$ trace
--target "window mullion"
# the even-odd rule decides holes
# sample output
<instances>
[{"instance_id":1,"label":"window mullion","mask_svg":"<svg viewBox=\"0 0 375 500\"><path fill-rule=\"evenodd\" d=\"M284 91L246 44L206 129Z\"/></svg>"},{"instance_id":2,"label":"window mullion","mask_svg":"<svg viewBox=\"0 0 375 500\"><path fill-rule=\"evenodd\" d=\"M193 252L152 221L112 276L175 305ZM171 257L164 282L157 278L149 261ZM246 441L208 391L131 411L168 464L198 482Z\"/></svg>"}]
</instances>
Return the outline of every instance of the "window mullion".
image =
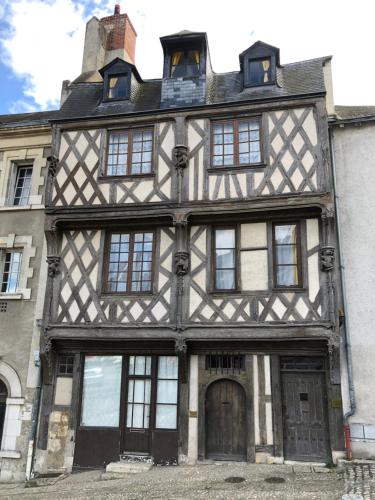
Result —
<instances>
[{"instance_id":1,"label":"window mullion","mask_svg":"<svg viewBox=\"0 0 375 500\"><path fill-rule=\"evenodd\" d=\"M127 175L131 175L132 173L131 167L132 163L133 142L133 135L132 131L128 131L128 146L127 165Z\"/></svg>"},{"instance_id":2,"label":"window mullion","mask_svg":"<svg viewBox=\"0 0 375 500\"><path fill-rule=\"evenodd\" d=\"M238 125L238 121L233 121L233 133L234 145L233 143L234 149L234 165L238 166L239 164L239 144Z\"/></svg>"},{"instance_id":3,"label":"window mullion","mask_svg":"<svg viewBox=\"0 0 375 500\"><path fill-rule=\"evenodd\" d=\"M130 293L132 292L132 275L133 267L134 247L134 232L130 232L132 233L129 233L129 255L128 272L127 283L128 281L128 286L127 288Z\"/></svg>"}]
</instances>

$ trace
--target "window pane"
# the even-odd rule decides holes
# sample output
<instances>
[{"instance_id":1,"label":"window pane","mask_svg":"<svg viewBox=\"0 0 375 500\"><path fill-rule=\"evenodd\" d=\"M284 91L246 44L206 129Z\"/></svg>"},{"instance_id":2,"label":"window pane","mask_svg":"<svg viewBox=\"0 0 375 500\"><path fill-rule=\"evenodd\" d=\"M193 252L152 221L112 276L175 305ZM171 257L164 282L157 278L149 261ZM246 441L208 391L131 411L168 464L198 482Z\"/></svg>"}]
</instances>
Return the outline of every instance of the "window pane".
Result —
<instances>
[{"instance_id":1,"label":"window pane","mask_svg":"<svg viewBox=\"0 0 375 500\"><path fill-rule=\"evenodd\" d=\"M156 428L175 429L177 425L177 405L162 405L158 404L156 410Z\"/></svg>"},{"instance_id":2,"label":"window pane","mask_svg":"<svg viewBox=\"0 0 375 500\"><path fill-rule=\"evenodd\" d=\"M277 244L295 244L297 240L297 231L295 223L290 225L283 225L275 226L275 239Z\"/></svg>"},{"instance_id":3,"label":"window pane","mask_svg":"<svg viewBox=\"0 0 375 500\"><path fill-rule=\"evenodd\" d=\"M234 250L226 249L222 250L217 250L216 253L216 266L218 269L227 268L233 268L235 267L235 263Z\"/></svg>"},{"instance_id":4,"label":"window pane","mask_svg":"<svg viewBox=\"0 0 375 500\"><path fill-rule=\"evenodd\" d=\"M158 380L157 387L157 403L166 403L177 404L177 393L178 387L177 380Z\"/></svg>"},{"instance_id":5,"label":"window pane","mask_svg":"<svg viewBox=\"0 0 375 500\"><path fill-rule=\"evenodd\" d=\"M277 266L277 284L280 286L297 286L298 284L298 270L297 266Z\"/></svg>"},{"instance_id":6,"label":"window pane","mask_svg":"<svg viewBox=\"0 0 375 500\"><path fill-rule=\"evenodd\" d=\"M109 79L108 98L113 99L123 99L127 97L127 75L110 76Z\"/></svg>"},{"instance_id":7,"label":"window pane","mask_svg":"<svg viewBox=\"0 0 375 500\"><path fill-rule=\"evenodd\" d=\"M178 356L159 356L158 361L158 378L165 379L178 379Z\"/></svg>"},{"instance_id":8,"label":"window pane","mask_svg":"<svg viewBox=\"0 0 375 500\"><path fill-rule=\"evenodd\" d=\"M14 194L14 205L27 205L29 202L29 198L31 189L32 167L18 167L17 176Z\"/></svg>"},{"instance_id":9,"label":"window pane","mask_svg":"<svg viewBox=\"0 0 375 500\"><path fill-rule=\"evenodd\" d=\"M19 281L21 269L22 256L22 252L7 252L5 255L5 259L2 278L1 291L4 293L15 293L19 285Z\"/></svg>"},{"instance_id":10,"label":"window pane","mask_svg":"<svg viewBox=\"0 0 375 500\"><path fill-rule=\"evenodd\" d=\"M277 245L276 248L276 252L277 264L291 264L296 265L297 263L297 249L296 245Z\"/></svg>"},{"instance_id":11,"label":"window pane","mask_svg":"<svg viewBox=\"0 0 375 500\"><path fill-rule=\"evenodd\" d=\"M235 230L233 229L225 229L221 230L217 230L215 231L216 237L216 248L235 248Z\"/></svg>"},{"instance_id":12,"label":"window pane","mask_svg":"<svg viewBox=\"0 0 375 500\"><path fill-rule=\"evenodd\" d=\"M265 60L249 61L249 78L250 84L255 85L259 85L264 83L268 83L270 80L270 59L263 59Z\"/></svg>"},{"instance_id":13,"label":"window pane","mask_svg":"<svg viewBox=\"0 0 375 500\"><path fill-rule=\"evenodd\" d=\"M130 356L129 359L129 375L150 375L151 373L151 356Z\"/></svg>"},{"instance_id":14,"label":"window pane","mask_svg":"<svg viewBox=\"0 0 375 500\"><path fill-rule=\"evenodd\" d=\"M128 132L114 132L109 134L108 150L107 167L107 175L126 175L127 171L128 151Z\"/></svg>"},{"instance_id":15,"label":"window pane","mask_svg":"<svg viewBox=\"0 0 375 500\"><path fill-rule=\"evenodd\" d=\"M86 426L105 427L103 426L115 427L119 426L120 393L121 379L122 356L85 356L82 402L81 426Z\"/></svg>"},{"instance_id":16,"label":"window pane","mask_svg":"<svg viewBox=\"0 0 375 500\"><path fill-rule=\"evenodd\" d=\"M234 270L217 270L216 273L216 288L219 289L227 289L227 290L236 288L235 287L235 274Z\"/></svg>"}]
</instances>

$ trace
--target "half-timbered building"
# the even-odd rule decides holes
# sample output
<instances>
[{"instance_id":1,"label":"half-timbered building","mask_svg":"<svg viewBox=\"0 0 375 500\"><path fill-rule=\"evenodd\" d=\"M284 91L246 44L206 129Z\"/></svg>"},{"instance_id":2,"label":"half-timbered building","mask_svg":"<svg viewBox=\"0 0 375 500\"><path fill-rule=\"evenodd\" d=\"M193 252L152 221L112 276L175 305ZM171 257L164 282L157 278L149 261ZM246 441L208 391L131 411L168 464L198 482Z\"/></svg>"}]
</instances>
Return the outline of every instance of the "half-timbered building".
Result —
<instances>
[{"instance_id":1,"label":"half-timbered building","mask_svg":"<svg viewBox=\"0 0 375 500\"><path fill-rule=\"evenodd\" d=\"M88 22L82 74L73 82L64 82L60 117L53 121L53 157L50 162L46 215L49 268L41 347L44 378L36 470L67 470L102 466L123 459L145 459L161 464L194 463L198 460L232 460L275 463L290 460L330 463L343 453L335 274L333 261L335 234L329 163L327 107L331 106L330 57L282 65L278 48L258 41L239 55L239 70L219 75L212 70L206 33L184 31L160 38L164 55L163 78L143 81L134 63L135 32L127 16L116 10L114 16Z\"/></svg>"}]
</instances>

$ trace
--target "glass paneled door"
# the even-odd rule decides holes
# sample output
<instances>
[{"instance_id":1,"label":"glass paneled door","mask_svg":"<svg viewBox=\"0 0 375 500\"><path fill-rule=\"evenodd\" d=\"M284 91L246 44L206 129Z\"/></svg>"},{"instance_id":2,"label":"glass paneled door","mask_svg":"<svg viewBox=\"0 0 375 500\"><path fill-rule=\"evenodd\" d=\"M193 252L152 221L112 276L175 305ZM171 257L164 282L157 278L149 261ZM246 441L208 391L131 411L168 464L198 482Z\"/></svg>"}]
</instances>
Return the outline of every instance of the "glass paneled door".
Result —
<instances>
[{"instance_id":1,"label":"glass paneled door","mask_svg":"<svg viewBox=\"0 0 375 500\"><path fill-rule=\"evenodd\" d=\"M151 356L129 356L127 366L126 383L126 418L123 448L125 453L128 452L149 453L150 449L150 421L151 407L152 375L153 365Z\"/></svg>"},{"instance_id":2,"label":"glass paneled door","mask_svg":"<svg viewBox=\"0 0 375 500\"><path fill-rule=\"evenodd\" d=\"M178 384L178 358L174 356L136 356L128 356L125 366L125 374L123 384L126 388L126 395L124 404L125 408L123 426L123 443L122 447L123 453L151 453L153 445L152 438L154 431L170 431L177 430Z\"/></svg>"}]
</instances>

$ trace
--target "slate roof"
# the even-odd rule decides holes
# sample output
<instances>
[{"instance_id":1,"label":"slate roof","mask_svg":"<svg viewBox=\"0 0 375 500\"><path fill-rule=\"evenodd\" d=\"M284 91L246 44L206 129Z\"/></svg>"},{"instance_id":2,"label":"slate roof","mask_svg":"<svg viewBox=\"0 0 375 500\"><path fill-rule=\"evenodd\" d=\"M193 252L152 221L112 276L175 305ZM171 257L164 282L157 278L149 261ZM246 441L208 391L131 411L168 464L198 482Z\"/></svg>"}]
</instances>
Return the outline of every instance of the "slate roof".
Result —
<instances>
[{"instance_id":1,"label":"slate roof","mask_svg":"<svg viewBox=\"0 0 375 500\"><path fill-rule=\"evenodd\" d=\"M15 115L6 115L0 116L0 128L6 127L45 124L49 121L79 119L152 112L164 109L161 105L161 79L139 81L132 88L130 101L102 102L103 83L98 81L84 82L78 78L69 85L70 94L59 111L40 112ZM323 73L323 63L330 58L325 57L285 65L277 68L277 85L268 85L263 87L249 88L243 88L241 71L220 74L216 73L208 74L207 79L206 104L213 105L228 102L254 102L260 100L291 98L307 95L325 94L325 89Z\"/></svg>"},{"instance_id":2,"label":"slate roof","mask_svg":"<svg viewBox=\"0 0 375 500\"><path fill-rule=\"evenodd\" d=\"M278 85L272 85L254 88L242 88L242 72L214 73L207 78L206 104L211 105L228 102L254 101L268 99L278 99L325 93L325 89L323 73L323 64L328 58L319 58L285 65L277 69L277 79ZM130 101L122 101L102 103L102 83L74 83L70 85L70 95L60 110L59 118L66 119L107 116L134 113L150 112L162 109L160 100L162 79L146 80L132 88L132 93Z\"/></svg>"},{"instance_id":3,"label":"slate roof","mask_svg":"<svg viewBox=\"0 0 375 500\"><path fill-rule=\"evenodd\" d=\"M375 106L343 106L337 105L339 106L335 106L335 115L336 113L335 120L357 120L363 118L370 118L375 117Z\"/></svg>"},{"instance_id":4,"label":"slate roof","mask_svg":"<svg viewBox=\"0 0 375 500\"><path fill-rule=\"evenodd\" d=\"M36 112L30 113L16 114L0 115L0 129L29 126L46 125L53 119L55 119L59 116L59 112L57 109L56 111Z\"/></svg>"}]
</instances>

